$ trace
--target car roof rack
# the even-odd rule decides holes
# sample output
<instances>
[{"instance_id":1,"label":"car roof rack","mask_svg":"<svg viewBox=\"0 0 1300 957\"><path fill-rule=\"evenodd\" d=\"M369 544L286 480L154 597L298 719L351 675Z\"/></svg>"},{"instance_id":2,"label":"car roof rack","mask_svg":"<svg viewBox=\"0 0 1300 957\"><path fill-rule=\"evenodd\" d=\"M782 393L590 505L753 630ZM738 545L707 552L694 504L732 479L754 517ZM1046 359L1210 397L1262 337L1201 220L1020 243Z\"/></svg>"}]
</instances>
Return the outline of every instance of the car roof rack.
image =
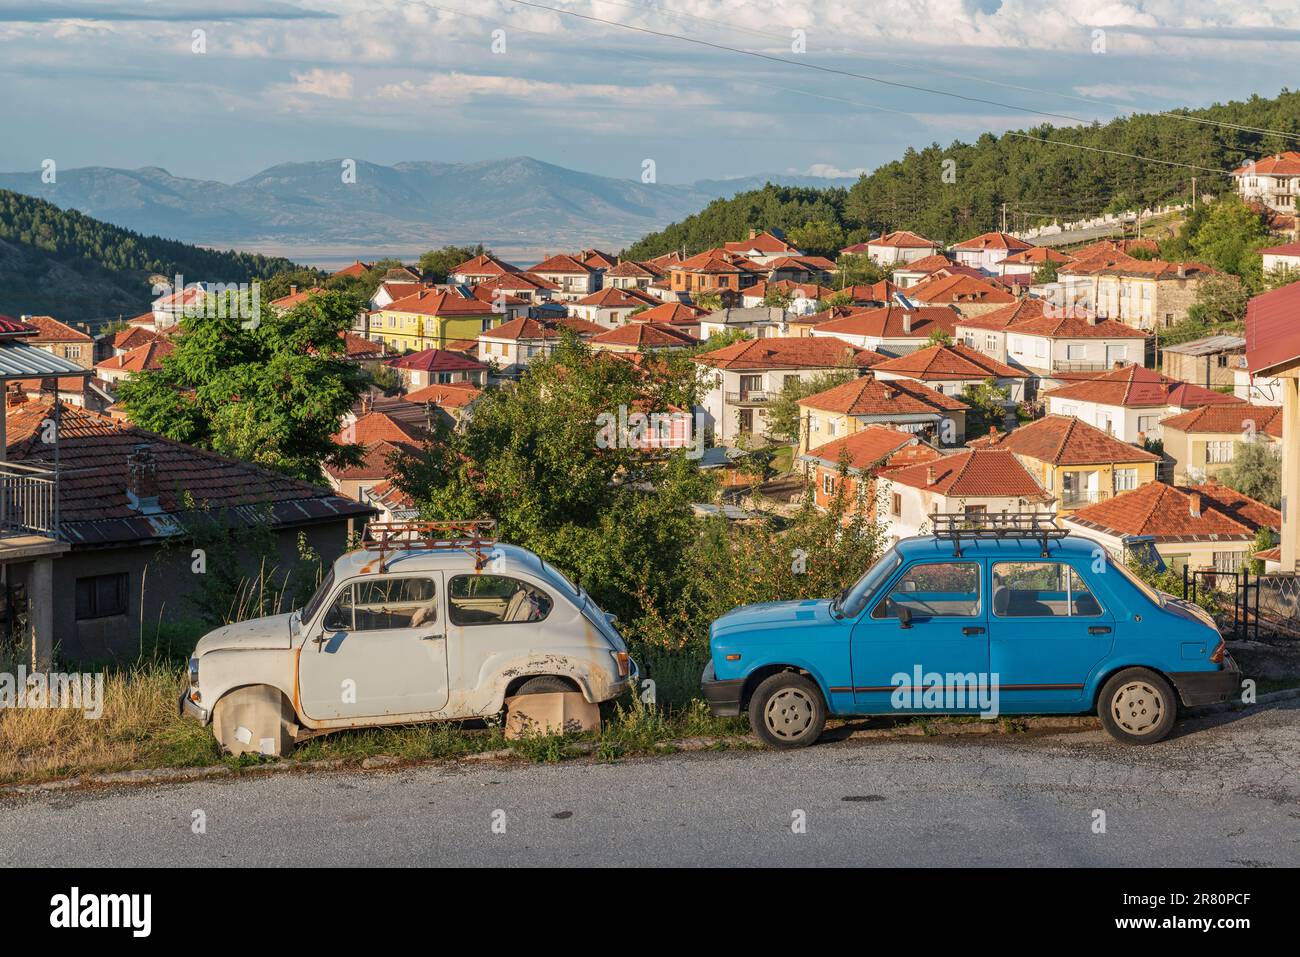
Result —
<instances>
[{"instance_id":1,"label":"car roof rack","mask_svg":"<svg viewBox=\"0 0 1300 957\"><path fill-rule=\"evenodd\" d=\"M1031 512L970 513L957 512L953 513L932 513L930 517L935 538L953 540L955 557L961 557L962 540L1038 539L1041 544L1041 556L1048 557L1048 542L1066 537L1070 531L1057 525L1055 513Z\"/></svg>"},{"instance_id":2,"label":"car roof rack","mask_svg":"<svg viewBox=\"0 0 1300 957\"><path fill-rule=\"evenodd\" d=\"M491 551L496 546L496 519L477 519L466 521L434 522L430 521L370 522L366 529L366 536L361 545L364 550L379 552L378 573L385 571L389 556L396 553L453 550L465 552L475 558L476 569L481 571L491 557Z\"/></svg>"}]
</instances>

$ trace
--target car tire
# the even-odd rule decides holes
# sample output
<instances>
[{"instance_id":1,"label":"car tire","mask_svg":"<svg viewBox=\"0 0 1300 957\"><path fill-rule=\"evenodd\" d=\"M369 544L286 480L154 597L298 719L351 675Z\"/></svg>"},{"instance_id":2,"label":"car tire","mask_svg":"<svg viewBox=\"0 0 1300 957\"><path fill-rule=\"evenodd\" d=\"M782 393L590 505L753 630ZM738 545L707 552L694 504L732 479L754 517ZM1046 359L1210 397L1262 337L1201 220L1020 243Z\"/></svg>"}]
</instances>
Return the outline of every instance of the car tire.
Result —
<instances>
[{"instance_id":1,"label":"car tire","mask_svg":"<svg viewBox=\"0 0 1300 957\"><path fill-rule=\"evenodd\" d=\"M770 747L781 749L801 748L812 744L819 738L825 726L826 706L818 685L806 676L791 670L769 676L758 685L750 699L748 712L751 727L760 740Z\"/></svg>"},{"instance_id":2,"label":"car tire","mask_svg":"<svg viewBox=\"0 0 1300 957\"><path fill-rule=\"evenodd\" d=\"M1155 743L1167 737L1174 725L1177 716L1178 700L1175 691L1168 681L1156 672L1146 668L1136 667L1122 670L1111 677L1103 686L1098 698L1097 711L1104 728L1115 739L1125 744L1143 745Z\"/></svg>"},{"instance_id":3,"label":"car tire","mask_svg":"<svg viewBox=\"0 0 1300 957\"><path fill-rule=\"evenodd\" d=\"M572 692L576 689L562 678L547 675L530 678L523 682L513 694L517 695Z\"/></svg>"}]
</instances>

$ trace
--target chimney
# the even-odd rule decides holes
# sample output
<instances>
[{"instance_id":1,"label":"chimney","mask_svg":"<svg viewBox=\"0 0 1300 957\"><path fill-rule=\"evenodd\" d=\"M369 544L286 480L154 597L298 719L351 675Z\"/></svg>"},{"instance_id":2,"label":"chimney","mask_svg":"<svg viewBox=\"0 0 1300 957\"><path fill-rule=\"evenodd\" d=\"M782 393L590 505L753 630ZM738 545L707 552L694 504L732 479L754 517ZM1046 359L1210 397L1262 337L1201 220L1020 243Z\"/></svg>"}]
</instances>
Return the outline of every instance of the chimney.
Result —
<instances>
[{"instance_id":1,"label":"chimney","mask_svg":"<svg viewBox=\"0 0 1300 957\"><path fill-rule=\"evenodd\" d=\"M896 397L896 393L895 389L885 384L883 393L884 397L887 401L892 401Z\"/></svg>"},{"instance_id":2,"label":"chimney","mask_svg":"<svg viewBox=\"0 0 1300 957\"><path fill-rule=\"evenodd\" d=\"M11 390L7 390L5 394L5 402L6 408L12 408L24 404L27 400L26 393L22 391L21 386Z\"/></svg>"},{"instance_id":3,"label":"chimney","mask_svg":"<svg viewBox=\"0 0 1300 957\"><path fill-rule=\"evenodd\" d=\"M126 494L132 508L143 513L156 513L162 510L159 505L157 470L152 447L148 442L134 445L133 451L127 457L128 473Z\"/></svg>"},{"instance_id":4,"label":"chimney","mask_svg":"<svg viewBox=\"0 0 1300 957\"><path fill-rule=\"evenodd\" d=\"M928 466L926 472L926 484L930 486L934 485L937 479L937 473L934 466Z\"/></svg>"},{"instance_id":5,"label":"chimney","mask_svg":"<svg viewBox=\"0 0 1300 957\"><path fill-rule=\"evenodd\" d=\"M1189 494L1189 515L1193 518L1199 518L1201 514L1202 497L1200 491L1191 491Z\"/></svg>"},{"instance_id":6,"label":"chimney","mask_svg":"<svg viewBox=\"0 0 1300 957\"><path fill-rule=\"evenodd\" d=\"M289 295L296 295L298 291L298 286L295 284L290 284L290 290Z\"/></svg>"},{"instance_id":7,"label":"chimney","mask_svg":"<svg viewBox=\"0 0 1300 957\"><path fill-rule=\"evenodd\" d=\"M1179 263L1177 266L1177 278L1181 279L1185 279L1187 277L1186 272L1186 263Z\"/></svg>"},{"instance_id":8,"label":"chimney","mask_svg":"<svg viewBox=\"0 0 1300 957\"><path fill-rule=\"evenodd\" d=\"M912 319L911 312L905 309L903 315L903 330L905 334L910 334L912 330Z\"/></svg>"},{"instance_id":9,"label":"chimney","mask_svg":"<svg viewBox=\"0 0 1300 957\"><path fill-rule=\"evenodd\" d=\"M757 237L759 231L755 228L750 228L748 232L748 239L752 240Z\"/></svg>"}]
</instances>

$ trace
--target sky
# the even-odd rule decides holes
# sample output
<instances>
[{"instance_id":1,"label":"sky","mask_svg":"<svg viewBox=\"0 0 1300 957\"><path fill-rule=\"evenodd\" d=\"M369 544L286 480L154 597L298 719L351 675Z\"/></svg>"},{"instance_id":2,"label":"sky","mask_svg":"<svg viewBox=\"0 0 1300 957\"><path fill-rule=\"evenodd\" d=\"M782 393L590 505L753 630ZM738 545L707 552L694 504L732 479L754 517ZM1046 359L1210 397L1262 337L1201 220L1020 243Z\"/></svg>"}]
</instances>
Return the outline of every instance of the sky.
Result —
<instances>
[{"instance_id":1,"label":"sky","mask_svg":"<svg viewBox=\"0 0 1300 957\"><path fill-rule=\"evenodd\" d=\"M916 147L1051 122L1064 124L1275 93L1293 79L1300 39L1300 0L1231 4L1194 0L538 0L139 0L129 4L94 0L0 0L0 171L35 170L51 158L62 168L162 166L174 175L234 182L280 162L353 157L386 165L405 160L472 161L523 155L593 173L636 180L650 158L660 183L770 173L857 175Z\"/></svg>"}]
</instances>

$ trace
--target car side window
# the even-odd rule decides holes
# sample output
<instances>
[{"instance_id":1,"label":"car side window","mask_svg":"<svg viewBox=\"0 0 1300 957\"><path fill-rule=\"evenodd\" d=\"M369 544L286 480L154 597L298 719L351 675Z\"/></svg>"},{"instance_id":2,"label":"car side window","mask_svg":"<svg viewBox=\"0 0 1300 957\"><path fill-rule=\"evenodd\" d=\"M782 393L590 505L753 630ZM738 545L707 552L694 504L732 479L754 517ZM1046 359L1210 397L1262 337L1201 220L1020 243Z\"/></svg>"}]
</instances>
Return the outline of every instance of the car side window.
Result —
<instances>
[{"instance_id":1,"label":"car side window","mask_svg":"<svg viewBox=\"0 0 1300 957\"><path fill-rule=\"evenodd\" d=\"M992 565L992 598L994 615L1003 618L1032 617L1093 617L1101 614L1101 607L1078 572L1064 563L1039 561L1035 562L999 562Z\"/></svg>"},{"instance_id":2,"label":"car side window","mask_svg":"<svg viewBox=\"0 0 1300 957\"><path fill-rule=\"evenodd\" d=\"M512 577L500 575L462 575L453 577L448 585L449 617L453 624L464 626L537 622L547 617L553 605L553 600L545 591L531 584Z\"/></svg>"},{"instance_id":3,"label":"car side window","mask_svg":"<svg viewBox=\"0 0 1300 957\"><path fill-rule=\"evenodd\" d=\"M899 608L907 608L914 619L949 617L974 617L980 612L980 576L978 562L939 562L917 564L908 569L893 586L888 595L877 604L873 612L873 619L898 617Z\"/></svg>"},{"instance_id":4,"label":"car side window","mask_svg":"<svg viewBox=\"0 0 1300 957\"><path fill-rule=\"evenodd\" d=\"M390 578L386 577L349 583L341 592L324 618L325 630L356 632L412 628L436 624L438 619L436 584L432 579L417 577Z\"/></svg>"}]
</instances>

